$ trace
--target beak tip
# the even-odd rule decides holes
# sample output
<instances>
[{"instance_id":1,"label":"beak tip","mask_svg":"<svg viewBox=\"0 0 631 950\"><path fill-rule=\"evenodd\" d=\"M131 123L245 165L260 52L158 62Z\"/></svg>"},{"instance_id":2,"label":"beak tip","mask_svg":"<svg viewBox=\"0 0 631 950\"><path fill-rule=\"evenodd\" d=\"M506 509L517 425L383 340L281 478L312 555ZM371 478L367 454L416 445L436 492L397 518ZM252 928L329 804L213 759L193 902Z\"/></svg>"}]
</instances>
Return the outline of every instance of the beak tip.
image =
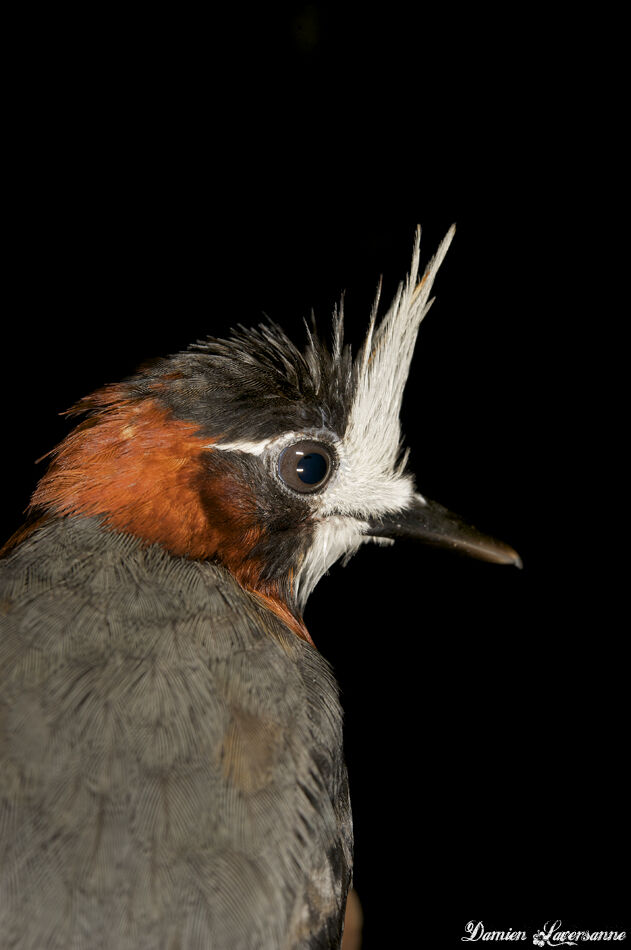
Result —
<instances>
[{"instance_id":1,"label":"beak tip","mask_svg":"<svg viewBox=\"0 0 631 950\"><path fill-rule=\"evenodd\" d=\"M517 569L522 570L524 565L522 560L517 551L511 550L511 558L506 563L510 564L516 567Z\"/></svg>"},{"instance_id":2,"label":"beak tip","mask_svg":"<svg viewBox=\"0 0 631 950\"><path fill-rule=\"evenodd\" d=\"M483 547L469 549L467 553L478 557L483 560L487 560L500 565L514 566L521 571L523 568L523 562L519 554L511 547L494 539L489 538Z\"/></svg>"}]
</instances>

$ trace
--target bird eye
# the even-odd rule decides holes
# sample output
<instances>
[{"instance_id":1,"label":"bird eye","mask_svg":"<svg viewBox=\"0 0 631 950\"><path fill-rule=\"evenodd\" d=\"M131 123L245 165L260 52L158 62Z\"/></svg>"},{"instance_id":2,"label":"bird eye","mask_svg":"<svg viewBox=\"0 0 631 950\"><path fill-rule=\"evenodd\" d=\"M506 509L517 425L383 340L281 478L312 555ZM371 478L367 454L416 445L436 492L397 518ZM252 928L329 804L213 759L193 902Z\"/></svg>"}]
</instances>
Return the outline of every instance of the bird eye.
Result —
<instances>
[{"instance_id":1,"label":"bird eye","mask_svg":"<svg viewBox=\"0 0 631 950\"><path fill-rule=\"evenodd\" d=\"M332 473L334 457L331 449L322 443L314 441L304 440L286 447L282 452L279 459L278 470L281 478L288 487L299 493L310 493L318 490L324 486Z\"/></svg>"}]
</instances>

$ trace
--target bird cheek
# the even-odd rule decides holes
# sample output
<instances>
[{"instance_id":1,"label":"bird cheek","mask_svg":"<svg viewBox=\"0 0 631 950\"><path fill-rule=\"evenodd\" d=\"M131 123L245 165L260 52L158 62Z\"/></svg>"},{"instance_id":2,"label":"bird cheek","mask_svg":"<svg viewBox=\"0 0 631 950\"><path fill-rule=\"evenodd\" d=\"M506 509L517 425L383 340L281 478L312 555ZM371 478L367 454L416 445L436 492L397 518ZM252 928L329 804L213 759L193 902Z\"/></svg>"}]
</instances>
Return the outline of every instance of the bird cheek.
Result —
<instances>
[{"instance_id":1,"label":"bird cheek","mask_svg":"<svg viewBox=\"0 0 631 950\"><path fill-rule=\"evenodd\" d=\"M201 478L199 488L200 505L204 512L208 528L209 544L209 554L218 556L240 580L242 575L247 575L249 582L260 575L260 566L251 556L252 551L258 544L265 528L256 521L256 509L250 494L236 477L226 474L210 478Z\"/></svg>"}]
</instances>

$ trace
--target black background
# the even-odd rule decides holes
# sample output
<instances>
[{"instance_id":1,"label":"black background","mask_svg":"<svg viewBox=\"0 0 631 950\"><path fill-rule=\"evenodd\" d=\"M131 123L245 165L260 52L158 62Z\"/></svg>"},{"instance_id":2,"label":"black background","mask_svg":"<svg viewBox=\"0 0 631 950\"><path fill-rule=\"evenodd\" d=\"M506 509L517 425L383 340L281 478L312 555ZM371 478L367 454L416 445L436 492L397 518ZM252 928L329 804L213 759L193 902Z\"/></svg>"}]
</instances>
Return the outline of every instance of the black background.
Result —
<instances>
[{"instance_id":1,"label":"black background","mask_svg":"<svg viewBox=\"0 0 631 950\"><path fill-rule=\"evenodd\" d=\"M17 527L43 465L33 466L69 429L59 413L89 391L132 372L139 363L269 313L299 341L312 306L321 325L344 290L348 335L359 346L380 274L388 300L409 266L414 227L422 224L424 261L454 220L459 230L434 288L438 299L423 325L406 393L403 422L419 489L519 550L524 570L485 565L401 542L389 550L370 546L322 581L307 608L307 625L341 681L356 832L356 885L365 909L365 947L459 945L466 921L482 919L489 929L536 929L559 917L568 928L623 929L624 858L626 846L627 673L621 657L627 622L619 592L624 506L616 481L624 429L620 425L622 306L612 293L620 209L617 24L604 18L553 22L533 6L507 13L353 8L317 3L204 16L107 13L63 20L58 12L16 25L10 84L5 189L8 274L3 335L4 536Z\"/></svg>"}]
</instances>

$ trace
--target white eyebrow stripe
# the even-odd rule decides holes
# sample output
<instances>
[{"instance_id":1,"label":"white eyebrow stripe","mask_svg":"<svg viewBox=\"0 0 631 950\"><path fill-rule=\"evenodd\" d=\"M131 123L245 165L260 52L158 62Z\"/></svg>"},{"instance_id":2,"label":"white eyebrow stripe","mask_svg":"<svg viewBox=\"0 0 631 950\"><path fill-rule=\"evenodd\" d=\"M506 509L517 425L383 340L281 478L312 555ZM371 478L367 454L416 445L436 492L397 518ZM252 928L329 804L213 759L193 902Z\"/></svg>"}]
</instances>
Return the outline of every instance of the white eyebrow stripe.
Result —
<instances>
[{"instance_id":1,"label":"white eyebrow stripe","mask_svg":"<svg viewBox=\"0 0 631 950\"><path fill-rule=\"evenodd\" d=\"M224 451L236 451L258 456L262 455L265 450L274 439L267 439L259 442L241 441L218 443L211 443L206 447L210 449L216 449Z\"/></svg>"},{"instance_id":2,"label":"white eyebrow stripe","mask_svg":"<svg viewBox=\"0 0 631 950\"><path fill-rule=\"evenodd\" d=\"M261 456L270 446L276 446L280 449L286 445L305 440L313 440L318 441L323 435L329 442L333 435L327 430L307 430L305 431L287 431L257 442L245 440L229 442L213 442L204 447L212 449L241 452L257 456Z\"/></svg>"}]
</instances>

